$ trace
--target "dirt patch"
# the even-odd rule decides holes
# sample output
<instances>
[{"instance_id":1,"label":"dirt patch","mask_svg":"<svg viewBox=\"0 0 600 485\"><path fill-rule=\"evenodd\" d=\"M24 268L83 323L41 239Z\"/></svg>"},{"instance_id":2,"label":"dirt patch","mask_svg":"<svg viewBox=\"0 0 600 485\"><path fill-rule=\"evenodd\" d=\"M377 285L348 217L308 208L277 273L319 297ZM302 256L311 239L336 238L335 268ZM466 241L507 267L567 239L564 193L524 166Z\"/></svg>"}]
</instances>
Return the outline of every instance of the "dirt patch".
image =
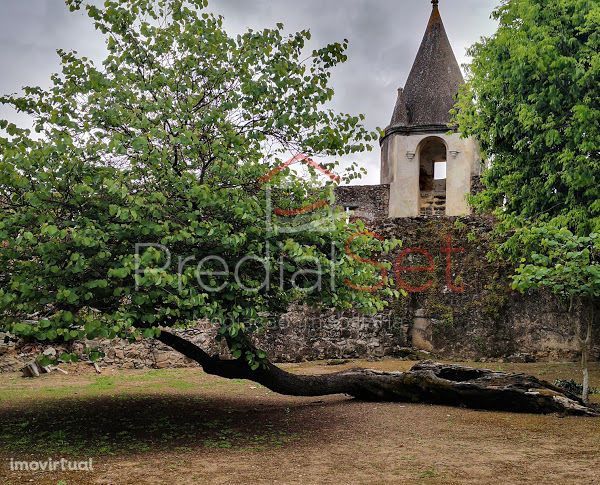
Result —
<instances>
[{"instance_id":1,"label":"dirt patch","mask_svg":"<svg viewBox=\"0 0 600 485\"><path fill-rule=\"evenodd\" d=\"M102 377L83 372L73 376L52 375L29 381L14 375L0 376L0 483L90 484L307 483L395 483L452 484L523 483L600 484L600 419L568 418L471 411L437 406L388 403L365 403L339 396L317 399L290 398L276 395L262 387L246 381L228 381L211 377L195 369L106 372ZM93 458L94 472L41 473L11 472L8 467L10 458L30 461L64 457ZM497 364L504 370L524 371L551 380L558 378L580 378L575 364ZM353 362L333 367L321 362L287 366L291 371L321 373L359 366L390 370L405 370L413 363L390 360L379 362ZM592 385L600 388L600 366L593 367Z\"/></svg>"}]
</instances>

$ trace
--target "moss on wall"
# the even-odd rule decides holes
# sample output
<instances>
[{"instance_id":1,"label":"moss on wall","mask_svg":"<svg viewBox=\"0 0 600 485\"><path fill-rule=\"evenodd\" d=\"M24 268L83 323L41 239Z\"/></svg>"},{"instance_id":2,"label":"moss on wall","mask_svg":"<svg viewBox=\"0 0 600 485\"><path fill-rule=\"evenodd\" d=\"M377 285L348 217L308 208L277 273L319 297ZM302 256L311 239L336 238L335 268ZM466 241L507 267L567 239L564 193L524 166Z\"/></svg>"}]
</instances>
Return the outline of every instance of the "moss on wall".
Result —
<instances>
[{"instance_id":1,"label":"moss on wall","mask_svg":"<svg viewBox=\"0 0 600 485\"><path fill-rule=\"evenodd\" d=\"M402 323L398 327L410 328L416 310L423 309L432 321L432 342L438 355L453 357L500 357L520 353L532 353L538 358L575 358L578 349L573 346L573 329L564 323L564 314L556 300L550 295L539 293L520 295L511 290L510 278L513 268L504 262L487 258L494 245L493 234L494 221L491 217L468 216L462 217L410 218L380 220L372 224L372 229L386 238L397 238L403 241L403 248L389 258L397 266L428 266L433 260L434 271L400 271L400 283L410 287L428 286L392 304L393 312ZM450 271L448 272L448 237L452 248ZM411 248L416 251L402 253Z\"/></svg>"}]
</instances>

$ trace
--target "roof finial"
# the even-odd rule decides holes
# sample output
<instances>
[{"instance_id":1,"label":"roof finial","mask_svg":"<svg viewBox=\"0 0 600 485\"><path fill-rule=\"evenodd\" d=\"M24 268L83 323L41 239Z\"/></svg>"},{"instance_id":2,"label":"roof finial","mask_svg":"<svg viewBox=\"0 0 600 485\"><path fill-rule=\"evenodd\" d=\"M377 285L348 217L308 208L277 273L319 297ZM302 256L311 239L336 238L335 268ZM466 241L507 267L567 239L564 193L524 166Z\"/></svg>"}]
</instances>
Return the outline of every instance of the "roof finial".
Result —
<instances>
[{"instance_id":1,"label":"roof finial","mask_svg":"<svg viewBox=\"0 0 600 485\"><path fill-rule=\"evenodd\" d=\"M437 8L439 4L439 0L432 0L432 4L435 9L436 6Z\"/></svg>"}]
</instances>

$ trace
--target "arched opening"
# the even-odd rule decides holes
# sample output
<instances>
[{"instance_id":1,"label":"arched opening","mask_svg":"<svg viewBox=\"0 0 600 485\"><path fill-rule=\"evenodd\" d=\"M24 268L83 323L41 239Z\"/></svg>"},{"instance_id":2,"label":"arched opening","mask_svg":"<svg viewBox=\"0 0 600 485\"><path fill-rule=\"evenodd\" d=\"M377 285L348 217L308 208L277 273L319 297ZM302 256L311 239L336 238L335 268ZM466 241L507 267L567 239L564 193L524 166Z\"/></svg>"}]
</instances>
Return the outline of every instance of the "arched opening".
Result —
<instances>
[{"instance_id":1,"label":"arched opening","mask_svg":"<svg viewBox=\"0 0 600 485\"><path fill-rule=\"evenodd\" d=\"M434 137L423 140L419 150L420 173L419 177L420 199L420 215L445 215L446 201L446 173L447 153L446 144L439 138Z\"/></svg>"}]
</instances>

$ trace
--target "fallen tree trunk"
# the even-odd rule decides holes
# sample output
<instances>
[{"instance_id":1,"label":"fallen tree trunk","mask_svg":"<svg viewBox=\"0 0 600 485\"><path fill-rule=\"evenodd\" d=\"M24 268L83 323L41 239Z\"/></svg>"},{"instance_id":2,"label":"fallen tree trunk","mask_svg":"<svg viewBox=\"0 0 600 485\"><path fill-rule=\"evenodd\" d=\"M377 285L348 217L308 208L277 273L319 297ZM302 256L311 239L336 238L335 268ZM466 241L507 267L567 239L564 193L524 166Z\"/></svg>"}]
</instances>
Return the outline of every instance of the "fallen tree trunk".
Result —
<instances>
[{"instance_id":1,"label":"fallen tree trunk","mask_svg":"<svg viewBox=\"0 0 600 485\"><path fill-rule=\"evenodd\" d=\"M542 414L557 413L565 415L600 416L598 411L588 406L577 396L532 376L429 362L417 363L409 372L385 372L363 369L356 369L321 375L298 375L286 372L270 362L254 371L242 360L225 360L208 355L204 350L179 336L163 331L157 339L200 364L206 373L230 379L247 379L258 383L277 393L295 396L320 396L336 394L346 394L362 400L379 401L391 401L436 404L481 409Z\"/></svg>"}]
</instances>

